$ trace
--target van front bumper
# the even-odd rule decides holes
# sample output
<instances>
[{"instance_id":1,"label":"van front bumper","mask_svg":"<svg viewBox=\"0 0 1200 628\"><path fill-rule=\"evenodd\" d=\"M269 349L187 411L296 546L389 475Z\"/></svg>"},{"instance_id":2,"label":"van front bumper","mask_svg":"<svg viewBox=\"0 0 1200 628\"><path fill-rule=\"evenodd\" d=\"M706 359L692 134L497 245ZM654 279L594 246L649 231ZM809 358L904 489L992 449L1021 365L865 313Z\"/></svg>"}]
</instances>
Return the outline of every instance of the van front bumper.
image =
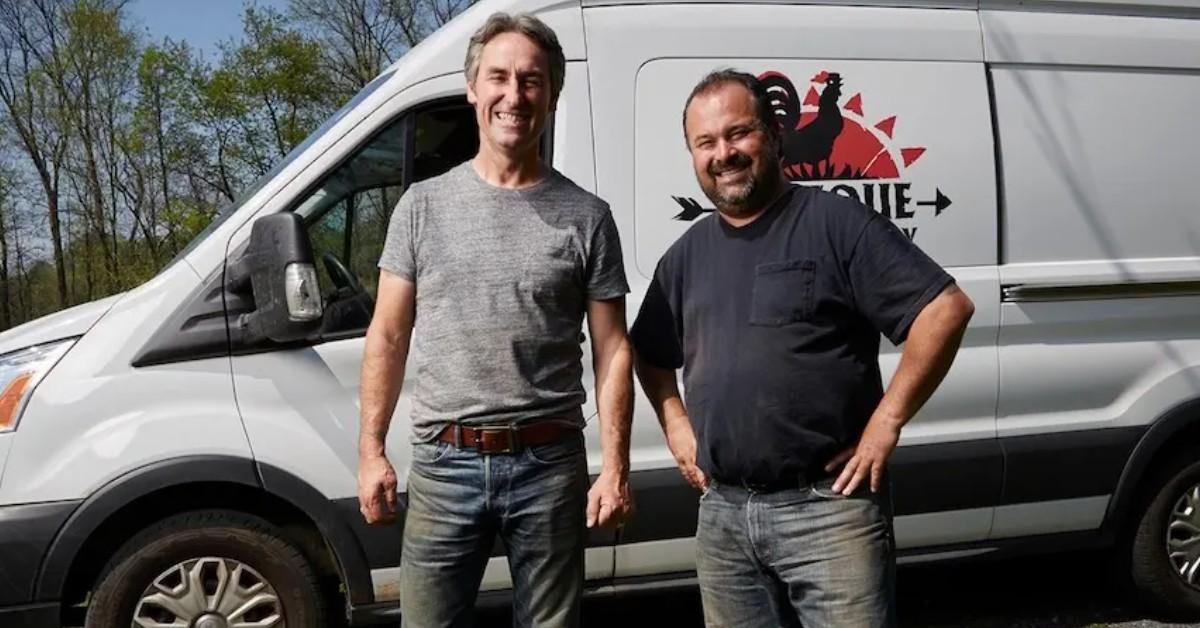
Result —
<instances>
[{"instance_id":1,"label":"van front bumper","mask_svg":"<svg viewBox=\"0 0 1200 628\"><path fill-rule=\"evenodd\" d=\"M46 592L41 600L35 593L35 581L50 546L67 520L81 502L77 500L0 506L0 627L7 628L40 627L44 626L57 628L59 621L59 603L45 598L59 598L60 592Z\"/></svg>"},{"instance_id":2,"label":"van front bumper","mask_svg":"<svg viewBox=\"0 0 1200 628\"><path fill-rule=\"evenodd\" d=\"M0 626L7 628L59 628L60 612L59 604L54 602L30 605L6 607L0 607Z\"/></svg>"}]
</instances>

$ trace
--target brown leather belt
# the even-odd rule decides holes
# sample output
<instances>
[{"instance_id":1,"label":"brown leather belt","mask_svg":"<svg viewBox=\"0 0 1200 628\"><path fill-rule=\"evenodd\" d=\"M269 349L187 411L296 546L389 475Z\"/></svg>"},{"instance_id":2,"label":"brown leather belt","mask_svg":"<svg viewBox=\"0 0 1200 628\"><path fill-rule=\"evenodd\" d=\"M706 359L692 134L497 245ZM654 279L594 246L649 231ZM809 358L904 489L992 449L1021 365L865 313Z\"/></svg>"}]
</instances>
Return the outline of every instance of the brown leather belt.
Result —
<instances>
[{"instance_id":1,"label":"brown leather belt","mask_svg":"<svg viewBox=\"0 0 1200 628\"><path fill-rule=\"evenodd\" d=\"M487 454L519 452L524 447L543 445L559 441L570 434L576 434L580 431L578 427L551 421L542 421L519 426L494 426L480 427L449 425L438 434L438 440ZM461 431L456 437L456 428Z\"/></svg>"}]
</instances>

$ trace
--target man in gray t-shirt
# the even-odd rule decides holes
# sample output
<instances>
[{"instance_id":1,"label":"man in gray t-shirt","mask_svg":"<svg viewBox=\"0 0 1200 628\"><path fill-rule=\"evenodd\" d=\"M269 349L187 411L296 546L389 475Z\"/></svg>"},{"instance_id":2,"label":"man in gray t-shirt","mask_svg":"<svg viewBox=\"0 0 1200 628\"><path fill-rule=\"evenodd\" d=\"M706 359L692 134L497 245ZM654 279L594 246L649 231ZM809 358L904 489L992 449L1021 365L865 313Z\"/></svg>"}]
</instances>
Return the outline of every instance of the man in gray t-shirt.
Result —
<instances>
[{"instance_id":1,"label":"man in gray t-shirt","mask_svg":"<svg viewBox=\"0 0 1200 628\"><path fill-rule=\"evenodd\" d=\"M412 419L414 443L432 441L447 424L493 425L555 417L582 429L580 407L583 401L580 331L588 301L621 299L628 291L616 227L606 204L549 167L539 183L519 190L494 186L481 179L469 161L441 176L413 185L394 210L379 268L416 284L417 321L410 366L415 370Z\"/></svg>"},{"instance_id":2,"label":"man in gray t-shirt","mask_svg":"<svg viewBox=\"0 0 1200 628\"><path fill-rule=\"evenodd\" d=\"M367 523L387 522L396 511L396 475L384 452L384 441L407 365L413 371L412 457L401 559L401 597L404 624L415 626L468 626L481 576L497 535L503 540L512 573L516 625L577 626L583 585L586 527L619 524L633 509L628 487L628 443L632 404L632 354L626 334L624 295L628 292L617 229L607 205L538 159L539 139L562 86L566 63L554 32L532 16L495 14L473 35L465 63L468 99L475 107L481 146L476 157L442 175L410 186L393 212L383 253L376 310L367 335L361 382L362 429L359 446L359 499ZM591 340L603 458L601 473L589 491L583 442L582 329L585 313Z\"/></svg>"}]
</instances>

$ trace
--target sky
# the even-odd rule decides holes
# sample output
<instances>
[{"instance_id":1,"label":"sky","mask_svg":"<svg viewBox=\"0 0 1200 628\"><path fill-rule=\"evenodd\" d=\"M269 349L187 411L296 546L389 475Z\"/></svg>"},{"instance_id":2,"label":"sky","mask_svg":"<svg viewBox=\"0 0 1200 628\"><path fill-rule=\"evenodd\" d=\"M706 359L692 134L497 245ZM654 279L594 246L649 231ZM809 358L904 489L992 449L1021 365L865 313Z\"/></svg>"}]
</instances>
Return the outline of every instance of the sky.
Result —
<instances>
[{"instance_id":1,"label":"sky","mask_svg":"<svg viewBox=\"0 0 1200 628\"><path fill-rule=\"evenodd\" d=\"M288 0L132 0L126 8L127 14L137 31L143 34L148 42L161 41L165 36L177 40L185 40L194 48L202 53L204 61L212 63L218 61L220 53L218 44L232 38L241 39L241 16L245 5L251 1L258 7L271 7L285 12Z\"/></svg>"}]
</instances>

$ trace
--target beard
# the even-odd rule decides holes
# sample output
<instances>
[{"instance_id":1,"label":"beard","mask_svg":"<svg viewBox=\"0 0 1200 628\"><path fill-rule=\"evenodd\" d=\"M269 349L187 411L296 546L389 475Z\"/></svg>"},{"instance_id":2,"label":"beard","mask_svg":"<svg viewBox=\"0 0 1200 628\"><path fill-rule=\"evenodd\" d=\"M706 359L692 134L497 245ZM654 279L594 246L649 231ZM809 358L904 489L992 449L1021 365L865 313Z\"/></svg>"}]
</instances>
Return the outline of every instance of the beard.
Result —
<instances>
[{"instance_id":1,"label":"beard","mask_svg":"<svg viewBox=\"0 0 1200 628\"><path fill-rule=\"evenodd\" d=\"M737 153L727 160L713 162L707 170L707 177L700 180L702 190L721 213L734 218L741 218L751 216L761 211L774 196L782 179L779 168L771 164L756 164L750 156L743 153ZM739 184L719 184L718 177L721 173L749 168L747 179Z\"/></svg>"}]
</instances>

